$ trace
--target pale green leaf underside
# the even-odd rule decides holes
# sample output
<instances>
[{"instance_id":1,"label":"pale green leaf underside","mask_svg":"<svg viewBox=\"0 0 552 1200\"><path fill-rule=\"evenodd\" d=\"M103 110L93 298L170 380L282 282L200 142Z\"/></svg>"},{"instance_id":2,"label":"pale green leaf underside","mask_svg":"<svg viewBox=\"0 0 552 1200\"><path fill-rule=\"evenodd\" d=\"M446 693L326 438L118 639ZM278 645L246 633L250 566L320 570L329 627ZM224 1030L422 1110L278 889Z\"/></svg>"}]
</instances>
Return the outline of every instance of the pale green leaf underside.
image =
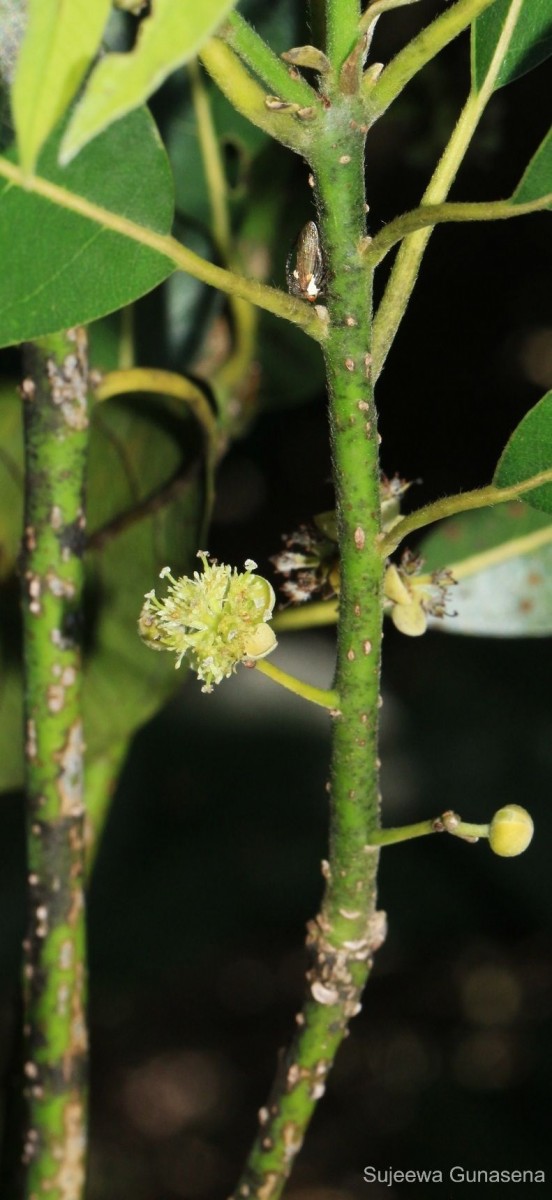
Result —
<instances>
[{"instance_id":1,"label":"pale green leaf underside","mask_svg":"<svg viewBox=\"0 0 552 1200\"><path fill-rule=\"evenodd\" d=\"M534 553L514 558L460 581L451 596L451 604L456 615L430 619L429 625L444 632L476 636L509 637L546 636L552 634L552 528L551 541Z\"/></svg>"},{"instance_id":2,"label":"pale green leaf underside","mask_svg":"<svg viewBox=\"0 0 552 1200\"><path fill-rule=\"evenodd\" d=\"M96 67L91 76L86 91L73 116L62 145L60 161L67 163L83 146L109 125L147 100L171 72L192 58L233 6L235 0L201 0L196 4L176 3L172 0L154 0L151 15L142 22L136 45L130 53L109 53Z\"/></svg>"},{"instance_id":3,"label":"pale green leaf underside","mask_svg":"<svg viewBox=\"0 0 552 1200\"><path fill-rule=\"evenodd\" d=\"M526 414L509 439L497 466L493 482L500 487L506 487L529 478L541 471L552 468L552 391L550 391ZM524 499L534 508L552 514L552 484L547 484L525 495Z\"/></svg>"},{"instance_id":4,"label":"pale green leaf underside","mask_svg":"<svg viewBox=\"0 0 552 1200\"><path fill-rule=\"evenodd\" d=\"M522 0L514 31L494 85L495 90L515 80L538 65L552 54L552 0ZM472 85L475 91L480 91L484 83L499 40L508 21L517 7L518 0L496 0L493 4L479 16L472 26Z\"/></svg>"},{"instance_id":5,"label":"pale green leaf underside","mask_svg":"<svg viewBox=\"0 0 552 1200\"><path fill-rule=\"evenodd\" d=\"M552 525L548 516L517 502L492 509L465 513L446 521L426 539L422 546L424 569L434 570L446 566L468 565L475 555L504 552L503 561L491 563L462 577L462 568L458 569L459 583L450 591L447 607L452 615L442 619L430 618L430 627L449 633L497 637L552 635Z\"/></svg>"},{"instance_id":6,"label":"pale green leaf underside","mask_svg":"<svg viewBox=\"0 0 552 1200\"><path fill-rule=\"evenodd\" d=\"M532 201L548 195L552 193L552 128L541 143L527 167L520 181L511 198L513 203L519 204ZM552 203L546 207L552 209Z\"/></svg>"},{"instance_id":7,"label":"pale green leaf underside","mask_svg":"<svg viewBox=\"0 0 552 1200\"><path fill-rule=\"evenodd\" d=\"M147 292L172 273L173 265L166 257L106 228L98 222L74 213L31 191L1 179L0 192L0 346L21 342L79 323L87 323L126 304ZM173 213L173 187L171 171L152 118L142 107L102 134L73 164L62 170L57 164L60 134L51 136L40 157L39 175L111 211L164 235L170 232Z\"/></svg>"},{"instance_id":8,"label":"pale green leaf underside","mask_svg":"<svg viewBox=\"0 0 552 1200\"><path fill-rule=\"evenodd\" d=\"M12 90L12 108L21 166L27 173L32 171L41 148L72 100L99 47L111 5L108 0L29 0L26 31L21 48Z\"/></svg>"}]
</instances>

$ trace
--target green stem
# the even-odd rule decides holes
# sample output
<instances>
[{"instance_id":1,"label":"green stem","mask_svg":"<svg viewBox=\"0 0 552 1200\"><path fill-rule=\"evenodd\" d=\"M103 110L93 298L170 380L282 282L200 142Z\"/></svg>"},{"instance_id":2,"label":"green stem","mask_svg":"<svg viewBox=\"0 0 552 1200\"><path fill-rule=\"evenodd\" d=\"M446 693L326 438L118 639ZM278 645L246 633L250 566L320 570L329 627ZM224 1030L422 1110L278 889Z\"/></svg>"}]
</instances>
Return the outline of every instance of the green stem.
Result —
<instances>
[{"instance_id":1,"label":"green stem","mask_svg":"<svg viewBox=\"0 0 552 1200\"><path fill-rule=\"evenodd\" d=\"M218 37L213 37L201 47L200 56L204 66L237 111L266 133L301 155L306 153L313 140L313 127L318 125L317 117L321 115L322 109L314 93L304 111L299 103L282 100L281 107L273 107L263 88L249 73L230 46Z\"/></svg>"},{"instance_id":2,"label":"green stem","mask_svg":"<svg viewBox=\"0 0 552 1200\"><path fill-rule=\"evenodd\" d=\"M228 261L230 255L231 235L227 197L227 185L209 101L203 81L199 64L196 59L188 65L192 101L196 122L203 166L211 210L213 234L222 259Z\"/></svg>"},{"instance_id":3,"label":"green stem","mask_svg":"<svg viewBox=\"0 0 552 1200\"><path fill-rule=\"evenodd\" d=\"M394 552L404 539L412 533L436 521L444 519L462 512L491 506L515 500L552 480L552 467L524 481L503 488L493 485L448 497L426 505L405 517L380 540L380 551L383 557L387 557Z\"/></svg>"},{"instance_id":4,"label":"green stem","mask_svg":"<svg viewBox=\"0 0 552 1200\"><path fill-rule=\"evenodd\" d=\"M291 73L284 64L252 27L235 9L229 16L225 25L218 30L218 37L222 38L263 82L272 94L305 107L318 103L317 94L303 78Z\"/></svg>"},{"instance_id":5,"label":"green stem","mask_svg":"<svg viewBox=\"0 0 552 1200\"><path fill-rule=\"evenodd\" d=\"M310 603L286 609L277 613L271 623L276 633L282 632L302 630L336 624L339 614L338 602L334 600Z\"/></svg>"},{"instance_id":6,"label":"green stem","mask_svg":"<svg viewBox=\"0 0 552 1200\"><path fill-rule=\"evenodd\" d=\"M335 713L339 707L339 697L338 692L332 689L322 689L306 683L289 674L266 659L256 661L252 664L256 670L286 689L314 704L325 708Z\"/></svg>"},{"instance_id":7,"label":"green stem","mask_svg":"<svg viewBox=\"0 0 552 1200\"><path fill-rule=\"evenodd\" d=\"M447 222L503 220L521 216L550 207L552 203L552 192L532 201L517 204L510 200L502 201L471 203L451 203L423 205L400 217L394 219L374 237L365 252L365 262L373 269L380 263L393 246L404 238L421 229Z\"/></svg>"},{"instance_id":8,"label":"green stem","mask_svg":"<svg viewBox=\"0 0 552 1200\"><path fill-rule=\"evenodd\" d=\"M368 101L371 121L378 119L402 91L411 79L448 44L496 0L459 0L444 12L407 44L395 57L379 77L376 84L368 76L365 85L365 91Z\"/></svg>"},{"instance_id":9,"label":"green stem","mask_svg":"<svg viewBox=\"0 0 552 1200\"><path fill-rule=\"evenodd\" d=\"M83 742L80 700L81 681L80 606L83 583L84 513L84 480L88 434L86 341L82 330L46 338L26 351L27 376L23 384L26 472L24 558L22 591L26 729L25 768L28 818L29 924L24 946L24 995L26 1042L24 1071L29 1104L24 1156L27 1200L47 1194L50 1200L66 1200L69 1178L71 1200L79 1200L83 1193L86 1120L85 928L84 923Z\"/></svg>"},{"instance_id":10,"label":"green stem","mask_svg":"<svg viewBox=\"0 0 552 1200\"><path fill-rule=\"evenodd\" d=\"M380 530L380 489L377 430L370 367L371 278L362 261L361 244L365 234L364 137L352 115L356 98L339 92L340 65L349 45L348 29L358 18L358 6L329 1L327 7L328 43L334 55L329 83L332 122L310 158L315 177L322 243L328 275L326 294L329 316L325 353L330 399L330 420L341 556L341 591L336 684L340 711L333 724L330 848L326 890L320 915L311 923L308 944L311 955L307 999L299 1019L296 1037L283 1058L266 1108L260 1112L260 1130L234 1197L279 1198L349 1022L360 1008L360 996L370 970L373 954L385 935L382 915L377 913L375 887L378 851L366 843L379 818L377 737L382 609L381 598L382 564L377 541Z\"/></svg>"},{"instance_id":11,"label":"green stem","mask_svg":"<svg viewBox=\"0 0 552 1200\"><path fill-rule=\"evenodd\" d=\"M381 847L395 844L436 833L446 832L453 836L469 840L489 837L489 824L480 825L462 821L454 814L448 813L440 817L400 827L394 827L374 830L369 836L370 845Z\"/></svg>"},{"instance_id":12,"label":"green stem","mask_svg":"<svg viewBox=\"0 0 552 1200\"><path fill-rule=\"evenodd\" d=\"M486 77L480 90L471 92L454 130L422 199L422 204L440 204L444 201L453 182L491 95L520 13L522 0L514 0L496 47ZM400 248L374 321L373 345L374 379L378 378L413 291L421 261L432 232L431 227L412 234L404 240ZM479 11L488 6L480 3Z\"/></svg>"},{"instance_id":13,"label":"green stem","mask_svg":"<svg viewBox=\"0 0 552 1200\"><path fill-rule=\"evenodd\" d=\"M363 14L359 23L359 29L363 32L368 31L375 20L382 14L391 10L419 2L419 0L373 0Z\"/></svg>"},{"instance_id":14,"label":"green stem","mask_svg":"<svg viewBox=\"0 0 552 1200\"><path fill-rule=\"evenodd\" d=\"M326 325L311 308L302 301L281 291L217 266L182 245L173 237L160 234L121 215L105 208L40 176L34 176L29 180L17 166L0 156L0 175L15 185L35 193L68 210L79 214L101 228L110 230L151 249L167 259L176 268L229 295L235 295L296 324L317 341L322 341L326 333Z\"/></svg>"},{"instance_id":15,"label":"green stem","mask_svg":"<svg viewBox=\"0 0 552 1200\"><path fill-rule=\"evenodd\" d=\"M96 402L102 402L119 395L137 392L169 396L186 405L202 429L205 446L205 499L203 523L203 533L207 531L212 514L215 498L215 470L226 440L220 434L215 416L201 388L183 375L156 368L131 368L106 373L95 387L94 396Z\"/></svg>"},{"instance_id":16,"label":"green stem","mask_svg":"<svg viewBox=\"0 0 552 1200\"><path fill-rule=\"evenodd\" d=\"M345 61L353 51L359 40L360 0L326 0L326 53L331 65L331 71L328 81L329 89L339 87L339 75Z\"/></svg>"}]
</instances>

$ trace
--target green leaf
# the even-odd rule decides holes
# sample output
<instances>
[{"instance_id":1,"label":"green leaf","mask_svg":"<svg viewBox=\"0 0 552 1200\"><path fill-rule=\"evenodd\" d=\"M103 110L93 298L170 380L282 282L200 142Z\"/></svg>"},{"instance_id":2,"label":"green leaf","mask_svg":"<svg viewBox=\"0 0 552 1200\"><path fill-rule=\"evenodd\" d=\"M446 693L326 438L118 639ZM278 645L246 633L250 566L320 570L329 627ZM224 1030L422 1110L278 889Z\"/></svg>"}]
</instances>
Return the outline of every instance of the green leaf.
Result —
<instances>
[{"instance_id":1,"label":"green leaf","mask_svg":"<svg viewBox=\"0 0 552 1200\"><path fill-rule=\"evenodd\" d=\"M94 433L90 449L89 521L92 534L174 483L165 503L138 521L123 523L119 533L87 552L86 563L91 616L88 628L90 647L85 666L84 714L86 743L91 759L104 752L107 747L126 738L154 713L185 677L185 668L176 673L173 655L150 651L138 638L137 623L145 593L157 584L161 568L169 564L176 576L194 568L202 506L201 486L192 465L192 454L198 435L193 422L174 403L135 397L130 401L111 401L95 410Z\"/></svg>"},{"instance_id":2,"label":"green leaf","mask_svg":"<svg viewBox=\"0 0 552 1200\"><path fill-rule=\"evenodd\" d=\"M12 108L21 165L26 174L32 173L39 151L74 97L80 84L98 49L110 9L110 0L29 0L26 32L22 43L12 90Z\"/></svg>"},{"instance_id":3,"label":"green leaf","mask_svg":"<svg viewBox=\"0 0 552 1200\"><path fill-rule=\"evenodd\" d=\"M472 26L472 84L474 91L479 92L484 84L501 36L508 33L509 26L513 25L513 31L495 81L493 90L500 88L530 71L552 54L552 7L549 0L512 0L497 0L479 16Z\"/></svg>"},{"instance_id":4,"label":"green leaf","mask_svg":"<svg viewBox=\"0 0 552 1200\"><path fill-rule=\"evenodd\" d=\"M194 464L197 442L195 425L173 402L132 397L132 401L110 401L93 409L88 475L90 547L86 554L84 708L85 734L88 758L92 761L117 742L126 740L140 724L149 718L185 677L185 669L175 673L173 655L152 652L138 639L137 622L145 592L156 586L160 569L168 563L178 575L194 566L202 499ZM14 390L1 396L0 411L0 539L0 791L20 786L23 779L21 641L16 563L23 516L23 453L20 400ZM129 520L129 513L170 484L165 503L151 506L139 520ZM112 535L94 543L94 534L110 525Z\"/></svg>"},{"instance_id":5,"label":"green leaf","mask_svg":"<svg viewBox=\"0 0 552 1200\"><path fill-rule=\"evenodd\" d=\"M0 179L0 347L28 340L80 323L86 323L123 306L147 292L173 272L173 264L161 254L104 227L100 222L80 215L15 183ZM60 135L52 136L39 158L39 175L73 193L162 234L170 233L173 209L173 189L170 168L153 121L146 109L139 109L105 133L65 171L56 164Z\"/></svg>"},{"instance_id":6,"label":"green leaf","mask_svg":"<svg viewBox=\"0 0 552 1200\"><path fill-rule=\"evenodd\" d=\"M538 199L552 193L552 128L544 139L529 163L520 181L511 198L513 203L522 203ZM552 207L552 202L547 207Z\"/></svg>"},{"instance_id":7,"label":"green leaf","mask_svg":"<svg viewBox=\"0 0 552 1200\"><path fill-rule=\"evenodd\" d=\"M435 570L451 566L460 580L448 594L447 608L450 615L440 618L431 617L429 623L433 629L451 633L498 637L544 636L552 633L552 524L547 516L517 502L492 509L467 512L444 522L423 543L424 570Z\"/></svg>"},{"instance_id":8,"label":"green leaf","mask_svg":"<svg viewBox=\"0 0 552 1200\"><path fill-rule=\"evenodd\" d=\"M550 391L528 412L512 434L502 454L496 469L493 482L499 487L505 487L518 483L552 467L552 391ZM532 507L547 513L552 513L552 484L546 484L525 495L524 498Z\"/></svg>"},{"instance_id":9,"label":"green leaf","mask_svg":"<svg viewBox=\"0 0 552 1200\"><path fill-rule=\"evenodd\" d=\"M61 150L61 161L66 163L88 142L109 125L144 102L175 69L191 59L233 6L236 0L203 0L198 4L175 4L174 0L154 0L151 15L142 22L135 48L127 54L110 53L95 67L84 95L75 112L64 139Z\"/></svg>"}]
</instances>

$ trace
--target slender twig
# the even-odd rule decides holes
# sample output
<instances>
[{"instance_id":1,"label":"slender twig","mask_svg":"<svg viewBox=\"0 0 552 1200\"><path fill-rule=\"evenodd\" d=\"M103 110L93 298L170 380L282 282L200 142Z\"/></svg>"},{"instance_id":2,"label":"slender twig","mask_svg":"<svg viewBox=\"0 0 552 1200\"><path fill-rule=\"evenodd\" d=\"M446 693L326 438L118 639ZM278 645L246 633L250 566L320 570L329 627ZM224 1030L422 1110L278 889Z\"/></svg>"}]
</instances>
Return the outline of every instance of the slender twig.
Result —
<instances>
[{"instance_id":1,"label":"slender twig","mask_svg":"<svg viewBox=\"0 0 552 1200\"><path fill-rule=\"evenodd\" d=\"M141 392L169 396L186 405L201 427L205 442L205 499L202 537L206 534L211 517L215 499L215 473L217 462L225 446L225 439L219 432L215 416L203 391L189 379L176 373L154 368L132 368L124 371L112 371L103 376L97 384L94 393L96 401L104 401L115 396L135 392ZM176 480L172 480L156 494L155 507L159 508L181 490L185 478L179 476ZM133 509L133 520L144 515L143 505ZM146 500L148 507L145 511L152 511L153 496Z\"/></svg>"},{"instance_id":2,"label":"slender twig","mask_svg":"<svg viewBox=\"0 0 552 1200\"><path fill-rule=\"evenodd\" d=\"M81 330L54 336L26 350L27 375L22 386L25 420L26 481L23 586L24 659L26 732L25 765L28 817L29 923L24 949L26 1051L24 1068L29 1111L23 1156L26 1169L26 1196L48 1195L51 1200L65 1200L70 1187L71 1200L79 1200L83 1193L86 1120L86 1056L83 801L83 738L80 708L81 660L79 643L84 541L84 478L88 430L86 341Z\"/></svg>"},{"instance_id":3,"label":"slender twig","mask_svg":"<svg viewBox=\"0 0 552 1200\"><path fill-rule=\"evenodd\" d=\"M217 35L225 41L239 56L243 61L264 83L271 93L284 100L306 107L319 102L316 92L311 87L297 72L291 72L239 12L234 10L229 16L226 23L217 31Z\"/></svg>"},{"instance_id":4,"label":"slender twig","mask_svg":"<svg viewBox=\"0 0 552 1200\"><path fill-rule=\"evenodd\" d=\"M307 603L300 606L287 608L278 612L271 623L276 633L309 629L336 624L339 614L338 600L331 600Z\"/></svg>"},{"instance_id":5,"label":"slender twig","mask_svg":"<svg viewBox=\"0 0 552 1200\"><path fill-rule=\"evenodd\" d=\"M370 834L370 844L381 847L400 843L432 834L445 832L461 839L472 841L489 837L489 824L476 824L463 821L454 814L448 813L443 816L399 827L381 828Z\"/></svg>"},{"instance_id":6,"label":"slender twig","mask_svg":"<svg viewBox=\"0 0 552 1200\"><path fill-rule=\"evenodd\" d=\"M452 7L448 8L406 45L395 57L375 82L368 75L365 89L372 121L381 116L413 77L452 40L496 0L459 0Z\"/></svg>"},{"instance_id":7,"label":"slender twig","mask_svg":"<svg viewBox=\"0 0 552 1200\"><path fill-rule=\"evenodd\" d=\"M520 15L522 0L513 0L480 91L471 91L449 141L422 198L422 204L441 204L445 199L461 164L494 88L496 80ZM399 250L383 296L374 320L373 342L374 378L378 379L411 296L422 259L432 231L431 227L413 234L404 240Z\"/></svg>"},{"instance_id":8,"label":"slender twig","mask_svg":"<svg viewBox=\"0 0 552 1200\"><path fill-rule=\"evenodd\" d=\"M366 263L373 269L380 263L395 244L416 231L447 222L461 222L505 220L529 214L550 207L552 203L552 192L533 200L518 204L511 200L488 202L466 203L450 203L423 205L389 222L372 240L367 246L364 255Z\"/></svg>"},{"instance_id":9,"label":"slender twig","mask_svg":"<svg viewBox=\"0 0 552 1200\"><path fill-rule=\"evenodd\" d=\"M226 266L238 273L240 266L233 242L228 202L228 191L223 159L208 93L204 85L199 64L190 65L191 90L197 125L199 142L211 210L214 236L219 252ZM210 377L213 393L219 412L220 427L232 433L236 425L236 392L248 377L255 351L258 314L256 308L245 299L235 294L229 294L229 304L232 326L232 348L228 358ZM229 19L231 26L235 20L240 27L245 26L258 44L265 45L243 19L232 13ZM213 493L208 499L205 523L207 528L212 512ZM276 59L279 66L284 66Z\"/></svg>"},{"instance_id":10,"label":"slender twig","mask_svg":"<svg viewBox=\"0 0 552 1200\"><path fill-rule=\"evenodd\" d=\"M230 252L230 225L227 198L227 185L209 102L198 62L194 61L188 65L192 102L194 110L202 159L211 211L213 233L220 254L224 260L228 260Z\"/></svg>"},{"instance_id":11,"label":"slender twig","mask_svg":"<svg viewBox=\"0 0 552 1200\"><path fill-rule=\"evenodd\" d=\"M444 498L426 505L405 517L380 539L380 549L382 556L386 557L395 551L404 539L412 533L436 521L467 511L492 506L514 500L552 481L552 467L528 479L506 487L499 487L493 485Z\"/></svg>"},{"instance_id":12,"label":"slender twig","mask_svg":"<svg viewBox=\"0 0 552 1200\"><path fill-rule=\"evenodd\" d=\"M320 103L314 104L315 94L305 108L299 103L268 96L262 86L252 77L230 45L218 37L213 37L201 47L200 58L209 73L236 109L262 130L299 154L305 154L312 143L315 127L322 110Z\"/></svg>"},{"instance_id":13,"label":"slender twig","mask_svg":"<svg viewBox=\"0 0 552 1200\"><path fill-rule=\"evenodd\" d=\"M239 296L262 308L296 324L317 341L323 341L326 334L326 325L308 304L283 292L215 265L182 245L174 237L160 234L119 214L104 208L69 190L38 176L27 179L19 167L0 156L0 175L19 187L23 187L65 209L76 213L101 226L155 251L178 269L227 294Z\"/></svg>"},{"instance_id":14,"label":"slender twig","mask_svg":"<svg viewBox=\"0 0 552 1200\"><path fill-rule=\"evenodd\" d=\"M304 682L286 672L268 660L259 660L250 664L260 673L291 692L307 701L336 713L339 708L339 696L336 690L319 688Z\"/></svg>"},{"instance_id":15,"label":"slender twig","mask_svg":"<svg viewBox=\"0 0 552 1200\"><path fill-rule=\"evenodd\" d=\"M419 2L419 0L374 0L374 2L369 4L367 8L362 15L359 25L359 30L362 32L368 31L375 20L382 14L404 6Z\"/></svg>"}]
</instances>

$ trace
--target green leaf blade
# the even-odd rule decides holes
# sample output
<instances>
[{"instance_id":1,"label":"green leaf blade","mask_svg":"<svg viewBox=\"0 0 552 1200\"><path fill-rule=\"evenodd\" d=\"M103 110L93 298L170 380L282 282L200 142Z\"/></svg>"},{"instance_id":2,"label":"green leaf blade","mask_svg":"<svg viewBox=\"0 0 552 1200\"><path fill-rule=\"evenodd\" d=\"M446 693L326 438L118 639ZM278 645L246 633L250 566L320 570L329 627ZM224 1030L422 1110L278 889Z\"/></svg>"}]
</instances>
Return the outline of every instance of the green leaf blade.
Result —
<instances>
[{"instance_id":1,"label":"green leaf blade","mask_svg":"<svg viewBox=\"0 0 552 1200\"><path fill-rule=\"evenodd\" d=\"M551 202L546 208L552 208L552 128L538 148L530 162L511 198L513 203L520 204L533 201L545 196L551 195Z\"/></svg>"},{"instance_id":2,"label":"green leaf blade","mask_svg":"<svg viewBox=\"0 0 552 1200\"><path fill-rule=\"evenodd\" d=\"M55 203L28 189L0 180L0 347L28 340L80 323L87 323L126 304L151 290L174 271L174 264L164 256ZM40 174L48 180L111 211L164 235L170 233L173 211L173 183L169 164L150 113L141 108L107 131L69 167L62 170L57 163L60 134L52 136L39 159Z\"/></svg>"},{"instance_id":3,"label":"green leaf blade","mask_svg":"<svg viewBox=\"0 0 552 1200\"><path fill-rule=\"evenodd\" d=\"M425 568L431 571L455 566L459 583L449 592L446 617L441 618L429 617L431 629L454 634L494 637L531 637L552 635L552 525L548 516L522 503L517 502L492 509L464 513L444 522L421 544Z\"/></svg>"},{"instance_id":4,"label":"green leaf blade","mask_svg":"<svg viewBox=\"0 0 552 1200\"><path fill-rule=\"evenodd\" d=\"M142 22L137 43L133 50L125 54L109 53L95 68L85 93L74 114L61 147L60 161L67 164L78 151L112 123L146 101L149 97L172 72L195 56L203 43L210 36L233 6L236 0L203 0L200 5L180 5L171 0L157 0L150 16Z\"/></svg>"},{"instance_id":5,"label":"green leaf blade","mask_svg":"<svg viewBox=\"0 0 552 1200\"><path fill-rule=\"evenodd\" d=\"M98 49L110 9L110 0L39 0L29 0L26 32L22 43L12 90L12 109L21 165L26 174L31 174L41 148L72 100Z\"/></svg>"},{"instance_id":6,"label":"green leaf blade","mask_svg":"<svg viewBox=\"0 0 552 1200\"><path fill-rule=\"evenodd\" d=\"M506 487L518 483L552 467L552 391L550 391L527 413L511 436L502 454L496 469L493 482L499 487ZM546 513L552 513L552 484L546 484L524 495L526 502L534 508Z\"/></svg>"},{"instance_id":7,"label":"green leaf blade","mask_svg":"<svg viewBox=\"0 0 552 1200\"><path fill-rule=\"evenodd\" d=\"M497 90L532 70L552 54L552 7L549 0L515 0L496 0L493 4L479 16L472 26L472 84L474 91L479 92L484 85L500 39L509 24L515 24L507 49L493 85L493 90Z\"/></svg>"}]
</instances>

